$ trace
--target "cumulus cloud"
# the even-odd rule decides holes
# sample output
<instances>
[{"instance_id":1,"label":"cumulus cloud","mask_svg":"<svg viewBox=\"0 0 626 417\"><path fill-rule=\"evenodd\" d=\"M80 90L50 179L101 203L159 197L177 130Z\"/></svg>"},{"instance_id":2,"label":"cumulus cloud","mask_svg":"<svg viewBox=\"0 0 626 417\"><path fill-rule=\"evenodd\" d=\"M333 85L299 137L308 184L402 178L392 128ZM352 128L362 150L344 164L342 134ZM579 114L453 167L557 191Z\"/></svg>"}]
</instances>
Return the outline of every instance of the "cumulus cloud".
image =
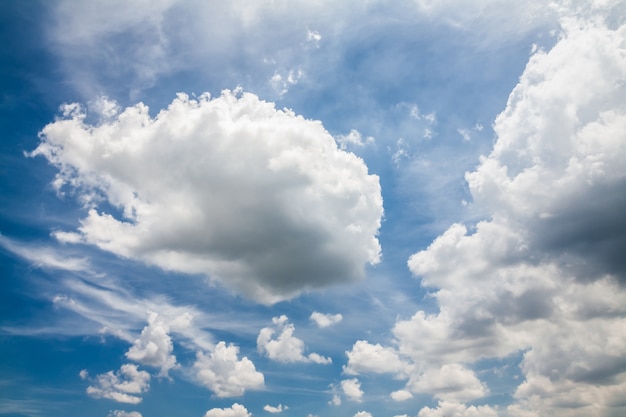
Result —
<instances>
[{"instance_id":1,"label":"cumulus cloud","mask_svg":"<svg viewBox=\"0 0 626 417\"><path fill-rule=\"evenodd\" d=\"M481 383L474 373L474 372L459 364L446 364L439 368L431 368L418 376L413 376L407 385L414 392L431 394L436 398L446 401L450 401L463 402L484 397L488 391L485 385Z\"/></svg>"},{"instance_id":2,"label":"cumulus cloud","mask_svg":"<svg viewBox=\"0 0 626 417\"><path fill-rule=\"evenodd\" d=\"M405 401L412 398L413 396L410 391L404 390L399 390L391 393L390 396L393 400L398 402Z\"/></svg>"},{"instance_id":3,"label":"cumulus cloud","mask_svg":"<svg viewBox=\"0 0 626 417\"><path fill-rule=\"evenodd\" d=\"M261 389L264 385L264 378L263 374L257 371L253 363L246 357L238 359L239 348L233 344L228 345L224 342L219 342L215 347L214 351L208 354L197 352L197 359L193 366L197 371L196 375L199 382L204 385L212 391L219 397L225 397L242 396L247 389Z\"/></svg>"},{"instance_id":4,"label":"cumulus cloud","mask_svg":"<svg viewBox=\"0 0 626 417\"><path fill-rule=\"evenodd\" d=\"M41 133L41 143L31 155L44 155L59 171L54 182L55 188L70 188L90 210L77 231L55 233L59 240L92 244L123 257L138 259L164 269L186 273L201 273L264 304L290 298L304 291L342 282L351 282L364 277L364 264L380 262L380 245L376 237L383 212L378 176L370 175L362 159L337 148L335 141L319 122L307 120L287 110L281 110L249 93L240 94L226 91L220 96L211 100L207 94L193 100L182 93L165 109L152 118L143 104L127 108L116 116L92 126L86 122L86 112L78 105L65 105L61 118L45 127ZM119 210L97 209L104 201Z\"/></svg>"},{"instance_id":5,"label":"cumulus cloud","mask_svg":"<svg viewBox=\"0 0 626 417\"><path fill-rule=\"evenodd\" d=\"M383 346L379 344L373 345L364 340L358 340L353 346L351 350L346 352L348 359L348 363L344 367L345 374L353 375L370 372L377 373L402 373L406 368L408 364L400 358L393 348Z\"/></svg>"},{"instance_id":6,"label":"cumulus cloud","mask_svg":"<svg viewBox=\"0 0 626 417\"><path fill-rule=\"evenodd\" d=\"M172 354L173 348L173 344L169 333L169 326L162 320L161 320L156 312L148 311L148 324L143 330L139 338L135 340L132 346L126 354L127 358L142 364L160 368L160 375L167 377L168 371L176 365L176 357Z\"/></svg>"},{"instance_id":7,"label":"cumulus cloud","mask_svg":"<svg viewBox=\"0 0 626 417\"><path fill-rule=\"evenodd\" d=\"M248 412L245 406L235 403L229 408L215 408L211 409L206 412L204 417L250 417L252 414Z\"/></svg>"},{"instance_id":8,"label":"cumulus cloud","mask_svg":"<svg viewBox=\"0 0 626 417\"><path fill-rule=\"evenodd\" d=\"M364 411L360 411L356 413L355 412L354 417L372 417L372 414L368 412Z\"/></svg>"},{"instance_id":9,"label":"cumulus cloud","mask_svg":"<svg viewBox=\"0 0 626 417\"><path fill-rule=\"evenodd\" d=\"M284 315L272 319L274 327L266 327L261 329L257 338L257 346L259 351L263 353L269 358L276 361L285 363L302 362L312 362L320 364L328 364L333 361L316 353L311 353L305 357L304 352L305 346L302 340L294 336L295 326L288 322L288 317Z\"/></svg>"},{"instance_id":10,"label":"cumulus cloud","mask_svg":"<svg viewBox=\"0 0 626 417\"><path fill-rule=\"evenodd\" d=\"M266 411L273 414L281 413L286 410L289 408L280 404L277 406L271 406L268 404L263 407L263 409Z\"/></svg>"},{"instance_id":11,"label":"cumulus cloud","mask_svg":"<svg viewBox=\"0 0 626 417\"><path fill-rule=\"evenodd\" d=\"M325 314L315 311L310 315L310 320L314 321L318 327L323 328L331 326L338 323L342 321L343 317L341 314Z\"/></svg>"},{"instance_id":12,"label":"cumulus cloud","mask_svg":"<svg viewBox=\"0 0 626 417\"><path fill-rule=\"evenodd\" d=\"M341 380L341 388L345 396L352 400L352 401L361 402L364 393L361 389L361 384L356 377L351 379Z\"/></svg>"},{"instance_id":13,"label":"cumulus cloud","mask_svg":"<svg viewBox=\"0 0 626 417\"><path fill-rule=\"evenodd\" d=\"M626 109L624 105L626 70L626 25L606 24L600 16L562 18L563 31L556 45L549 51L536 50L493 128L498 136L491 154L482 158L476 170L466 175L475 210L488 218L475 225L454 224L426 249L410 257L409 267L425 286L432 288L440 309L437 314L416 313L411 319L398 321L393 330L400 352L416 361L439 363L408 385L416 391L445 385L450 378L467 382L461 396L434 395L442 400L437 409L423 408L419 416L450 415L496 415L494 411L466 408L461 402L484 394L484 389L472 372L461 365L444 370L443 362L472 363L482 358L500 357L523 352L522 370L524 379L515 392L516 402L507 409L511 416L548 415L578 416L623 413L625 405L616 399L626 390L626 373L622 353L626 345L625 328L626 238L626 149Z\"/></svg>"},{"instance_id":14,"label":"cumulus cloud","mask_svg":"<svg viewBox=\"0 0 626 417\"><path fill-rule=\"evenodd\" d=\"M97 375L92 385L88 386L87 393L94 398L105 398L124 403L137 404L141 402L142 398L137 395L149 391L150 374L146 372L138 370L137 366L132 364L125 364L121 366L119 371L110 371L103 374ZM84 379L88 377L87 373L81 371L81 378Z\"/></svg>"}]
</instances>

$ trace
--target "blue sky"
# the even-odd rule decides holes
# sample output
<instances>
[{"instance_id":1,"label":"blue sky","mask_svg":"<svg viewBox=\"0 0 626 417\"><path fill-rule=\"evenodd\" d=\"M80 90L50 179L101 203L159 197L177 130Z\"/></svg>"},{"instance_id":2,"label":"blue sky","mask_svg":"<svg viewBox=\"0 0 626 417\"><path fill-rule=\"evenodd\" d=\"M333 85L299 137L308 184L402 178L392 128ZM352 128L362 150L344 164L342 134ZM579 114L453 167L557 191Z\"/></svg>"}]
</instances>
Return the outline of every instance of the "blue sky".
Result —
<instances>
[{"instance_id":1,"label":"blue sky","mask_svg":"<svg viewBox=\"0 0 626 417\"><path fill-rule=\"evenodd\" d=\"M0 416L203 417L322 417L621 416L626 414L626 221L626 4L620 0L511 2L502 0L310 1L58 1L2 2L0 6L1 160L0 261Z\"/></svg>"}]
</instances>

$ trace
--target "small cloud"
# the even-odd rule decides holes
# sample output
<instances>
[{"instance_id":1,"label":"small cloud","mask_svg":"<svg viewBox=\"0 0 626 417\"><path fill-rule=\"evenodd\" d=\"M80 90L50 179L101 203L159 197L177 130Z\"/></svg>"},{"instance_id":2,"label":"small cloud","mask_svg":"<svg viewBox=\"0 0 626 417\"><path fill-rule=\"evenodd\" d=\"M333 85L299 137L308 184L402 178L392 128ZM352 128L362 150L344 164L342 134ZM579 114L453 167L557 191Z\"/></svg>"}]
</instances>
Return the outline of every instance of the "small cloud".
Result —
<instances>
[{"instance_id":1,"label":"small cloud","mask_svg":"<svg viewBox=\"0 0 626 417\"><path fill-rule=\"evenodd\" d=\"M343 393L351 400L357 402L361 402L364 393L361 389L361 385L357 378L351 378L353 379L341 380L341 386Z\"/></svg>"},{"instance_id":2,"label":"small cloud","mask_svg":"<svg viewBox=\"0 0 626 417\"><path fill-rule=\"evenodd\" d=\"M405 390L399 390L391 393L390 396L394 401L400 402L405 401L412 398L413 396L409 391Z\"/></svg>"},{"instance_id":3,"label":"small cloud","mask_svg":"<svg viewBox=\"0 0 626 417\"><path fill-rule=\"evenodd\" d=\"M341 402L341 398L339 395L335 394L331 400L329 402L330 405L337 406L341 405L342 401Z\"/></svg>"},{"instance_id":4,"label":"small cloud","mask_svg":"<svg viewBox=\"0 0 626 417\"><path fill-rule=\"evenodd\" d=\"M457 131L462 137L464 142L469 142L471 139L469 131L466 129L457 129Z\"/></svg>"},{"instance_id":5,"label":"small cloud","mask_svg":"<svg viewBox=\"0 0 626 417\"><path fill-rule=\"evenodd\" d=\"M273 414L281 413L289 408L280 404L278 406L274 406L266 405L262 408L266 411Z\"/></svg>"},{"instance_id":6,"label":"small cloud","mask_svg":"<svg viewBox=\"0 0 626 417\"><path fill-rule=\"evenodd\" d=\"M310 30L307 30L307 42L311 43L317 48L319 48L319 42L321 41L322 37L319 32L312 30L308 29Z\"/></svg>"},{"instance_id":7,"label":"small cloud","mask_svg":"<svg viewBox=\"0 0 626 417\"><path fill-rule=\"evenodd\" d=\"M110 371L106 373L98 375L95 379L95 383L87 388L87 393L94 398L105 398L124 403L137 404L141 402L142 398L137 395L148 391L150 387L150 376L147 372L138 370L137 366L132 364L125 364L121 366L119 371ZM81 377L87 377L87 373L81 371Z\"/></svg>"},{"instance_id":8,"label":"small cloud","mask_svg":"<svg viewBox=\"0 0 626 417\"><path fill-rule=\"evenodd\" d=\"M350 146L364 147L367 144L375 143L375 140L373 137L369 136L363 140L362 134L353 128L347 135L340 135L335 137L336 140L340 147L340 148L344 150Z\"/></svg>"},{"instance_id":9,"label":"small cloud","mask_svg":"<svg viewBox=\"0 0 626 417\"><path fill-rule=\"evenodd\" d=\"M263 374L257 371L253 363L246 357L238 359L239 348L231 344L227 346L225 342L221 341L216 346L213 352L209 354L205 354L201 352L197 352L197 359L193 367L197 369L197 379L219 397L231 397L243 395L246 389L261 389L264 385L264 378Z\"/></svg>"},{"instance_id":10,"label":"small cloud","mask_svg":"<svg viewBox=\"0 0 626 417\"><path fill-rule=\"evenodd\" d=\"M316 323L318 327L323 328L331 326L338 323L342 321L343 317L341 314L324 314L316 311L311 314L310 319Z\"/></svg>"},{"instance_id":11,"label":"small cloud","mask_svg":"<svg viewBox=\"0 0 626 417\"><path fill-rule=\"evenodd\" d=\"M245 406L235 403L229 408L215 408L211 409L206 412L204 417L251 417L252 414L248 412Z\"/></svg>"},{"instance_id":12,"label":"small cloud","mask_svg":"<svg viewBox=\"0 0 626 417\"><path fill-rule=\"evenodd\" d=\"M304 357L304 350L305 346L303 341L293 335L295 331L295 326L288 322L287 316L283 315L272 319L274 327L266 327L261 329L258 336L257 343L258 350L263 353L269 358L276 361L285 363L304 362L312 362L320 364L329 364L333 361L314 352Z\"/></svg>"},{"instance_id":13,"label":"small cloud","mask_svg":"<svg viewBox=\"0 0 626 417\"><path fill-rule=\"evenodd\" d=\"M113 410L109 412L108 417L142 417L142 414L136 411Z\"/></svg>"}]
</instances>

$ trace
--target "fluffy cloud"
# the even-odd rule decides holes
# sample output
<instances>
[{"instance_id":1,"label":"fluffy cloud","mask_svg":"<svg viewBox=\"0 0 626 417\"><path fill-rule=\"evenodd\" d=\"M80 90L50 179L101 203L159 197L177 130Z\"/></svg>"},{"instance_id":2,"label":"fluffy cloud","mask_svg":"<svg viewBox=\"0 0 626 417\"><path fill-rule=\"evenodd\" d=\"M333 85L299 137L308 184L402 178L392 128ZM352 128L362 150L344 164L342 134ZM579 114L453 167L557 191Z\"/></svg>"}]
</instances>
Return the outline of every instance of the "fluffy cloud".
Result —
<instances>
[{"instance_id":1,"label":"fluffy cloud","mask_svg":"<svg viewBox=\"0 0 626 417\"><path fill-rule=\"evenodd\" d=\"M269 303L290 298L301 292L341 282L351 282L364 277L364 264L379 262L380 247L376 236L383 211L378 176L369 175L363 160L337 148L335 141L319 122L306 120L287 110L276 110L273 105L246 93L240 95L227 91L213 100L205 94L196 100L182 94L152 119L143 103L130 107L110 119L91 125L79 105L65 105L62 118L42 129L40 145L31 155L43 155L60 170L53 184L60 190L64 187L71 188L90 209L77 232L57 232L60 241L89 243L124 257L139 259L165 269L187 273L202 273L258 301ZM105 201L120 211L96 209Z\"/></svg>"},{"instance_id":2,"label":"fluffy cloud","mask_svg":"<svg viewBox=\"0 0 626 417\"><path fill-rule=\"evenodd\" d=\"M362 398L364 393L361 389L361 385L357 378L353 378L351 379L341 380L341 387L343 392L349 399L353 401L360 402Z\"/></svg>"},{"instance_id":3,"label":"fluffy cloud","mask_svg":"<svg viewBox=\"0 0 626 417\"><path fill-rule=\"evenodd\" d=\"M413 376L407 385L413 391L419 393L428 393L441 400L462 402L481 398L487 394L487 388L479 381L474 372L458 364L446 364L439 368L431 368L418 376Z\"/></svg>"},{"instance_id":4,"label":"fluffy cloud","mask_svg":"<svg viewBox=\"0 0 626 417\"><path fill-rule=\"evenodd\" d=\"M160 375L168 377L168 371L176 365L176 357L172 354L173 348L173 344L171 338L168 333L170 327L162 320L160 320L157 313L150 311L148 314L148 325L143 330L139 338L135 340L132 346L126 354L126 357L132 360L143 364L160 368Z\"/></svg>"},{"instance_id":5,"label":"fluffy cloud","mask_svg":"<svg viewBox=\"0 0 626 417\"><path fill-rule=\"evenodd\" d=\"M354 417L372 417L372 414L368 412L364 411L360 411L356 413L355 412Z\"/></svg>"},{"instance_id":6,"label":"fluffy cloud","mask_svg":"<svg viewBox=\"0 0 626 417\"><path fill-rule=\"evenodd\" d=\"M226 345L225 342L219 342L216 346L213 352L207 355L201 352L197 352L197 359L193 367L197 369L197 377L198 381L214 392L217 397L230 397L243 395L246 389L261 389L264 385L264 378L263 374L257 371L253 363L246 357L238 359L239 348L233 345Z\"/></svg>"},{"instance_id":7,"label":"fluffy cloud","mask_svg":"<svg viewBox=\"0 0 626 417\"><path fill-rule=\"evenodd\" d=\"M261 329L257 338L257 344L258 350L266 355L270 359L285 363L302 362L312 362L320 364L328 364L333 361L316 353L311 353L307 356L303 355L305 346L302 340L294 336L295 326L288 322L287 316L283 315L282 316L273 318L274 328L266 327ZM273 336L277 333L276 337Z\"/></svg>"},{"instance_id":8,"label":"fluffy cloud","mask_svg":"<svg viewBox=\"0 0 626 417\"><path fill-rule=\"evenodd\" d=\"M280 404L278 406L274 406L266 405L262 408L266 411L273 414L280 413L281 413L289 408Z\"/></svg>"},{"instance_id":9,"label":"fluffy cloud","mask_svg":"<svg viewBox=\"0 0 626 417\"><path fill-rule=\"evenodd\" d=\"M325 314L315 311L310 315L310 319L316 323L318 327L323 328L336 324L342 321L343 317L341 314Z\"/></svg>"},{"instance_id":10,"label":"fluffy cloud","mask_svg":"<svg viewBox=\"0 0 626 417\"><path fill-rule=\"evenodd\" d=\"M622 132L626 131L626 86L626 25L608 25L598 15L585 19L566 17L562 20L563 32L557 44L549 51L538 51L531 58L504 111L497 117L494 128L498 138L490 155L483 158L475 171L466 175L476 210L489 217L473 227L455 223L427 248L409 258L409 267L425 286L433 288L441 311L435 314L417 313L409 320L400 320L393 329L401 353L417 361L464 363L522 352L524 380L515 393L516 403L509 407L510 416L550 415L576 416L624 413L624 403L617 400L626 388L626 369L623 365L623 352L626 347L626 292L623 287L626 280L626 220L626 143ZM438 409L423 408L419 416L450 415L482 415L486 413L458 403L464 398L438 396L443 400ZM430 369L422 377L431 381L410 385L414 391L445 384L443 372L436 377ZM480 394L481 384L470 371L464 370L464 378L475 395Z\"/></svg>"},{"instance_id":11,"label":"fluffy cloud","mask_svg":"<svg viewBox=\"0 0 626 417\"><path fill-rule=\"evenodd\" d=\"M141 402L143 398L136 396L149 390L150 375L147 372L138 370L136 365L128 364L123 364L117 372L110 371L95 377L94 385L88 386L87 393L95 398L105 398L124 403L137 404ZM86 372L81 372L81 378L87 378Z\"/></svg>"},{"instance_id":12,"label":"fluffy cloud","mask_svg":"<svg viewBox=\"0 0 626 417\"><path fill-rule=\"evenodd\" d=\"M250 417L252 414L248 412L245 406L235 403L229 408L214 408L206 412L204 417Z\"/></svg>"},{"instance_id":13,"label":"fluffy cloud","mask_svg":"<svg viewBox=\"0 0 626 417\"><path fill-rule=\"evenodd\" d=\"M410 391L404 390L399 390L391 393L390 396L394 401L399 401L397 402L405 401L412 398L413 396Z\"/></svg>"},{"instance_id":14,"label":"fluffy cloud","mask_svg":"<svg viewBox=\"0 0 626 417\"><path fill-rule=\"evenodd\" d=\"M402 373L406 368L408 364L400 358L393 348L384 347L379 344L372 345L368 342L363 340L358 340L353 346L351 350L346 352L348 358L348 362L344 369L345 374L353 375L370 372L377 373Z\"/></svg>"}]
</instances>

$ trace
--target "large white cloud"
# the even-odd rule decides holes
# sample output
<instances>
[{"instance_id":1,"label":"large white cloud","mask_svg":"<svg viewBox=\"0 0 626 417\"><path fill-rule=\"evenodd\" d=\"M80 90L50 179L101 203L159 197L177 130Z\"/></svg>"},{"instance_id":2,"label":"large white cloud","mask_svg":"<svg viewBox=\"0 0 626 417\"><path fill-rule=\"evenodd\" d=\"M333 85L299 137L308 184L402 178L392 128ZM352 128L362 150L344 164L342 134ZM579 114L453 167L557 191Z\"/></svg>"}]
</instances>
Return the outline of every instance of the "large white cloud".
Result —
<instances>
[{"instance_id":1,"label":"large white cloud","mask_svg":"<svg viewBox=\"0 0 626 417\"><path fill-rule=\"evenodd\" d=\"M288 322L287 316L283 315L272 319L274 327L266 327L261 329L257 338L257 346L259 351L263 353L269 358L276 361L285 363L302 362L312 362L320 364L328 364L332 362L331 358L324 357L314 352L304 356L305 345L302 340L293 335L295 331L295 326Z\"/></svg>"},{"instance_id":2,"label":"large white cloud","mask_svg":"<svg viewBox=\"0 0 626 417\"><path fill-rule=\"evenodd\" d=\"M549 415L575 416L624 414L624 403L618 400L626 388L626 370L622 356L626 347L625 294L626 213L626 83L626 26L613 16L610 24L595 14L587 19L567 17L562 19L563 33L554 48L534 54L494 126L497 137L492 153L482 159L477 169L466 176L476 209L490 217L473 227L454 224L425 250L413 255L409 261L410 270L422 279L422 285L433 288L441 311L430 315L420 311L409 320L399 320L394 329L399 351L415 360L469 363L488 357L501 357L523 351L522 369L525 379L514 394L517 402L507 409L512 416ZM419 415L474 415L462 405L451 406L462 398L443 398L439 410L423 409Z\"/></svg>"},{"instance_id":3,"label":"large white cloud","mask_svg":"<svg viewBox=\"0 0 626 417\"><path fill-rule=\"evenodd\" d=\"M149 390L150 374L144 371L138 370L137 366L132 364L123 364L117 372L110 371L96 376L93 385L88 386L87 393L96 398L106 398L122 403L137 404L143 400L139 395ZM80 371L81 378L86 379L88 376L86 371Z\"/></svg>"},{"instance_id":4,"label":"large white cloud","mask_svg":"<svg viewBox=\"0 0 626 417\"><path fill-rule=\"evenodd\" d=\"M89 243L122 256L142 260L169 270L191 273L203 273L261 302L270 303L289 298L305 290L323 287L334 283L356 281L364 276L364 264L379 262L380 247L376 237L383 212L378 177L369 174L363 161L353 154L340 150L332 137L319 122L306 120L287 110L279 110L251 94L226 92L212 100L206 94L195 100L182 94L152 119L142 103L93 125L86 122L86 115L78 105L65 105L63 117L43 128L40 145L32 155L43 155L60 170L54 185L73 189L91 209L77 232L59 232L55 235L62 241ZM114 210L105 207L103 202L110 204Z\"/></svg>"},{"instance_id":5,"label":"large white cloud","mask_svg":"<svg viewBox=\"0 0 626 417\"><path fill-rule=\"evenodd\" d=\"M257 371L252 361L245 357L238 359L239 348L233 344L228 345L224 342L219 342L211 353L207 354L200 352L197 353L197 359L193 366L197 371L197 378L199 382L214 392L217 397L231 397L243 395L246 390L251 389L261 389L264 385L264 378L263 374Z\"/></svg>"},{"instance_id":6,"label":"large white cloud","mask_svg":"<svg viewBox=\"0 0 626 417\"><path fill-rule=\"evenodd\" d=\"M452 415L496 415L496 410L486 406L466 406L464 402L486 397L489 388L471 368L480 360L521 354L523 379L513 394L514 402L505 412L511 416L561 415L565 416L622 415L625 407L620 398L626 390L626 368L622 357L626 346L626 270L623 255L626 251L626 165L626 83L626 25L609 13L597 14L594 6L578 8L579 18L567 13L562 19L562 32L556 45L551 50L535 52L493 128L498 136L491 154L482 158L478 167L466 176L473 199L473 209L487 218L475 225L453 224L426 249L410 257L408 266L426 288L430 288L440 310L431 314L420 310L410 318L396 321L392 348L360 341L348 353L347 373L392 373L398 378L408 378L406 387L392 395L398 399L407 398L412 393L427 393L440 400L439 407L421 409L419 416ZM381 365L383 356L389 364L407 363L405 367L394 365L387 369Z\"/></svg>"}]
</instances>

